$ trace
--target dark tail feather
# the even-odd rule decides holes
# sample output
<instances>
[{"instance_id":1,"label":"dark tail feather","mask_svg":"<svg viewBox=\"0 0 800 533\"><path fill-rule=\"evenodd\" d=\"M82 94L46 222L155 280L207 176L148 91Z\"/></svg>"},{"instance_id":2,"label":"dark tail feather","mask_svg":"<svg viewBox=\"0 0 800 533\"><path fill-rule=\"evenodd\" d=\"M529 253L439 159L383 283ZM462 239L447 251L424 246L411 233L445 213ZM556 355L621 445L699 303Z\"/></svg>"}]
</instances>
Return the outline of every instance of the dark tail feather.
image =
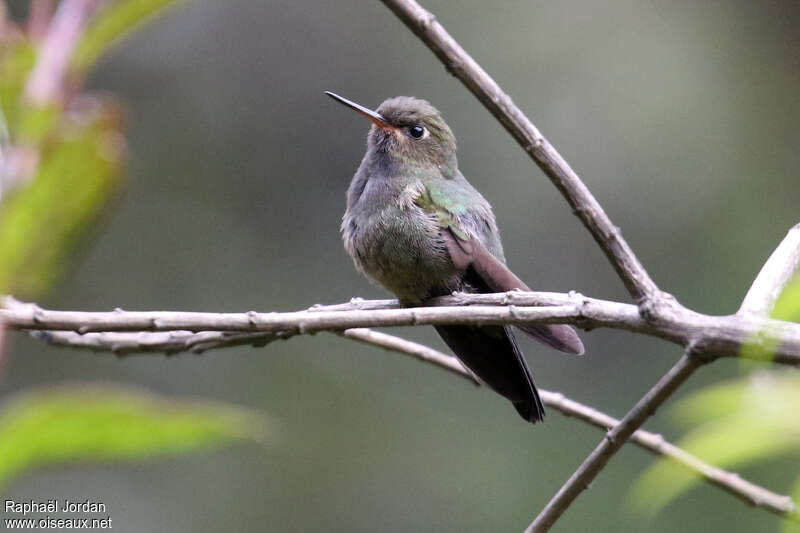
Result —
<instances>
[{"instance_id":1,"label":"dark tail feather","mask_svg":"<svg viewBox=\"0 0 800 533\"><path fill-rule=\"evenodd\" d=\"M521 330L533 338L550 346L562 352L579 355L584 355L584 347L575 329L568 325L548 324L532 324L528 325L518 326Z\"/></svg>"},{"instance_id":2,"label":"dark tail feather","mask_svg":"<svg viewBox=\"0 0 800 533\"><path fill-rule=\"evenodd\" d=\"M511 401L524 420L534 423L542 420L544 415L544 407L536 389L530 372L510 327L498 326L479 327L461 326L435 326L439 334L461 361L483 381L494 390Z\"/></svg>"}]
</instances>

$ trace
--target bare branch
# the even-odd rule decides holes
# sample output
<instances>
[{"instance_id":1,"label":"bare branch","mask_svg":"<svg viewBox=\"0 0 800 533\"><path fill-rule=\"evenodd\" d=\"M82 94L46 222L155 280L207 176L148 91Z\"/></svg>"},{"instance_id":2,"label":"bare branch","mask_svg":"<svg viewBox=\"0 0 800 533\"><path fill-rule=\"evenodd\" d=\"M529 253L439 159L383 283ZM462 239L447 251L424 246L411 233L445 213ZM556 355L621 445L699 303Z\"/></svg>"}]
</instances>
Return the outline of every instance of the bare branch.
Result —
<instances>
[{"instance_id":1,"label":"bare branch","mask_svg":"<svg viewBox=\"0 0 800 533\"><path fill-rule=\"evenodd\" d=\"M609 431L606 436L550 501L526 530L526 533L542 533L548 531L574 501L590 484L613 456L625 443L629 438L686 379L706 361L686 353L672 368L625 416L622 420Z\"/></svg>"},{"instance_id":2,"label":"bare branch","mask_svg":"<svg viewBox=\"0 0 800 533\"><path fill-rule=\"evenodd\" d=\"M289 339L292 335L284 332L270 333L245 333L221 331L203 331L195 332L182 330L158 332L100 332L81 334L74 331L57 331L38 330L30 332L31 336L55 346L103 352L110 352L122 357L133 354L162 353L170 355L186 352L199 354L211 349L244 345L260 347L279 339Z\"/></svg>"},{"instance_id":3,"label":"bare branch","mask_svg":"<svg viewBox=\"0 0 800 533\"><path fill-rule=\"evenodd\" d=\"M770 256L757 276L746 295L738 312L742 314L749 313L762 316L769 315L782 291L794 275L800 265L800 223L791 228L783 240Z\"/></svg>"},{"instance_id":4,"label":"bare branch","mask_svg":"<svg viewBox=\"0 0 800 533\"><path fill-rule=\"evenodd\" d=\"M774 493L760 486L743 479L735 473L729 472L705 462L666 440L661 435L638 429L630 437L630 441L653 454L666 456L699 475L707 482L724 490L748 504L764 509L784 518L800 521L800 515L797 507L789 496ZM540 390L540 394L546 405L560 411L564 415L578 418L594 426L606 429L614 428L620 426L620 421L595 409L565 397L560 393Z\"/></svg>"},{"instance_id":5,"label":"bare branch","mask_svg":"<svg viewBox=\"0 0 800 533\"><path fill-rule=\"evenodd\" d=\"M434 53L451 73L460 80L507 130L556 186L607 256L630 293L638 302L656 306L661 298L660 291L623 237L618 227L614 225L601 206L578 176L564 159L510 98L486 72L452 37L433 15L413 0L381 0L385 5L395 13Z\"/></svg>"},{"instance_id":6,"label":"bare branch","mask_svg":"<svg viewBox=\"0 0 800 533\"><path fill-rule=\"evenodd\" d=\"M408 355L420 361L431 364L472 381L476 385L481 385L480 381L454 357L445 354L421 344L398 337L364 328L356 328L343 331L340 335L359 342L380 347L390 351L394 351Z\"/></svg>"},{"instance_id":7,"label":"bare branch","mask_svg":"<svg viewBox=\"0 0 800 533\"><path fill-rule=\"evenodd\" d=\"M447 324L480 325L546 323L570 323L586 329L605 327L628 330L665 339L683 346L692 345L695 353L709 358L735 356L763 358L758 349L774 351L773 362L800 366L800 325L758 317L737 315L716 317L696 313L679 306L662 307L656 320L644 320L636 306L590 298L575 294L568 295L552 293L515 292L490 295L457 295L458 306L438 306L442 302L451 303L453 298L436 299L431 307L398 308L393 300L388 300L390 308L382 308L384 300L377 303L367 301L281 313L211 313L158 311L152 312L131 312L119 310L107 312L56 311L42 309L32 304L15 304L13 299L6 298L6 309L0 309L0 317L9 329L40 330L64 330L85 333L96 331L224 331L253 333L312 334L321 331L340 331L352 328ZM529 305L537 303L559 303L545 307ZM752 349L741 352L740 348L745 344ZM474 301L480 305L462 305Z\"/></svg>"}]
</instances>

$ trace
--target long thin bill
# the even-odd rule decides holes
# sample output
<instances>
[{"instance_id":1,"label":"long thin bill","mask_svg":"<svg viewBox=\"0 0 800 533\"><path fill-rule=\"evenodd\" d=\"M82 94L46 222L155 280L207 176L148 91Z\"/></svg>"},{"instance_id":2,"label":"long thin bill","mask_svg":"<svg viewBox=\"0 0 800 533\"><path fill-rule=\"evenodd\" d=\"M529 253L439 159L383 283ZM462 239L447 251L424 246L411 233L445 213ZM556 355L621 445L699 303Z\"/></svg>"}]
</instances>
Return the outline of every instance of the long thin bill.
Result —
<instances>
[{"instance_id":1,"label":"long thin bill","mask_svg":"<svg viewBox=\"0 0 800 533\"><path fill-rule=\"evenodd\" d=\"M378 126L385 129L390 127L390 126L384 117L378 113L352 101L329 91L325 91L325 94L332 98L336 101L358 112L370 120Z\"/></svg>"}]
</instances>

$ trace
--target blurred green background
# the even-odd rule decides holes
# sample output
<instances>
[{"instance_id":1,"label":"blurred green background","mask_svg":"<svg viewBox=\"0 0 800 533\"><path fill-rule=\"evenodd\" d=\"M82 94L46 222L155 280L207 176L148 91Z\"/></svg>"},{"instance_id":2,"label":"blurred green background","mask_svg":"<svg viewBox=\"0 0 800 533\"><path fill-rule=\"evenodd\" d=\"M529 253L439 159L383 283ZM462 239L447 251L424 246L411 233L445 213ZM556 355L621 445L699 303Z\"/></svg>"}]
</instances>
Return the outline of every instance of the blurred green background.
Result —
<instances>
[{"instance_id":1,"label":"blurred green background","mask_svg":"<svg viewBox=\"0 0 800 533\"><path fill-rule=\"evenodd\" d=\"M495 207L510 266L535 289L580 292L603 298L626 299L626 293L599 250L551 184L483 108L379 1L232 1L191 0L147 26L108 55L90 77L88 89L116 94L126 106L128 150L126 187L93 245L42 305L80 309L290 310L385 294L358 276L341 246L338 230L347 185L363 154L367 124L321 94L330 89L371 107L400 93L427 98L443 112L459 140L460 169ZM237 348L195 356L126 358L53 349L17 333L11 338L0 394L71 380L141 384L162 394L199 396L264 410L275 419L277 437L267 446L250 445L119 466L63 466L25 475L5 491L16 500L59 498L102 500L121 531L521 531L602 436L598 431L551 412L544 426L526 426L502 398L405 358L322 334L258 348ZM795 2L592 2L495 2L429 0L424 3L513 98L584 179L659 284L686 305L707 313L733 313L764 260L798 218L800 150L800 6ZM652 457L627 446L556 526L557 531L778 531L778 520L706 485L693 490L649 523L625 510L625 491ZM613 330L584 334L587 356L573 359L521 340L540 384L620 417L678 358L679 347ZM743 470L743 476L786 493L798 471L796 457ZM703 369L680 395L740 373L736 361L724 360ZM431 328L399 330L401 334L445 349ZM667 417L658 416L647 426L674 439L682 433Z\"/></svg>"}]
</instances>

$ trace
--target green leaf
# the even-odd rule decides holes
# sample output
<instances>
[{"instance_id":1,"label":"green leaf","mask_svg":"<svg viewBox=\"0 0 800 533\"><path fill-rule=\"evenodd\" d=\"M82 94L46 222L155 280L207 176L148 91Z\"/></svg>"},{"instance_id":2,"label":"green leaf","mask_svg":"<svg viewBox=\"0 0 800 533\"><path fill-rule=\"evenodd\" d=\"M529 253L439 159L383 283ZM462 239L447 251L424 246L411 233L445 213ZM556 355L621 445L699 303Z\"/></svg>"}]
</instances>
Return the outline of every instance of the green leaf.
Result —
<instances>
[{"instance_id":1,"label":"green leaf","mask_svg":"<svg viewBox=\"0 0 800 533\"><path fill-rule=\"evenodd\" d=\"M800 449L800 417L796 416L800 408L800 372L760 373L748 379L735 380L710 387L681 401L673 408L673 412L681 422L688 424L701 424L678 443L680 447L710 463L725 468L738 467L796 452ZM667 459L659 459L635 483L629 492L628 501L635 512L650 516L655 515L675 499L702 480L699 475Z\"/></svg>"},{"instance_id":2,"label":"green leaf","mask_svg":"<svg viewBox=\"0 0 800 533\"><path fill-rule=\"evenodd\" d=\"M718 419L732 414L742 408L747 399L748 393L747 384L739 380L733 380L706 387L674 404L669 412L677 423L685 427L691 427L709 420Z\"/></svg>"},{"instance_id":3,"label":"green leaf","mask_svg":"<svg viewBox=\"0 0 800 533\"><path fill-rule=\"evenodd\" d=\"M800 522L787 520L784 523L783 533L800 533ZM792 498L795 503L800 502L800 477L799 477L792 491Z\"/></svg>"},{"instance_id":4,"label":"green leaf","mask_svg":"<svg viewBox=\"0 0 800 533\"><path fill-rule=\"evenodd\" d=\"M12 477L33 469L69 462L134 460L162 455L182 453L236 441L251 440L263 441L267 433L267 424L263 417L244 409L202 401L178 401L138 389L110 386L84 385L64 385L53 388L29 391L7 402L0 412L0 485L6 485Z\"/></svg>"},{"instance_id":5,"label":"green leaf","mask_svg":"<svg viewBox=\"0 0 800 533\"><path fill-rule=\"evenodd\" d=\"M134 31L137 27L155 17L168 7L177 4L185 0L119 0L107 5L93 20L87 29L73 56L73 67L79 72L86 72L107 49Z\"/></svg>"},{"instance_id":6,"label":"green leaf","mask_svg":"<svg viewBox=\"0 0 800 533\"><path fill-rule=\"evenodd\" d=\"M11 292L26 298L37 298L57 280L77 247L94 227L118 189L121 181L120 165L123 153L123 142L119 131L121 114L111 100L85 98L82 110L65 116L58 128L39 149L40 159L37 175L25 185L13 190L0 207L0 292Z\"/></svg>"},{"instance_id":7,"label":"green leaf","mask_svg":"<svg viewBox=\"0 0 800 533\"><path fill-rule=\"evenodd\" d=\"M5 177L6 173L5 166L8 155L9 139L7 125L3 111L2 106L0 106L0 200L2 200L2 189L5 182Z\"/></svg>"}]
</instances>

